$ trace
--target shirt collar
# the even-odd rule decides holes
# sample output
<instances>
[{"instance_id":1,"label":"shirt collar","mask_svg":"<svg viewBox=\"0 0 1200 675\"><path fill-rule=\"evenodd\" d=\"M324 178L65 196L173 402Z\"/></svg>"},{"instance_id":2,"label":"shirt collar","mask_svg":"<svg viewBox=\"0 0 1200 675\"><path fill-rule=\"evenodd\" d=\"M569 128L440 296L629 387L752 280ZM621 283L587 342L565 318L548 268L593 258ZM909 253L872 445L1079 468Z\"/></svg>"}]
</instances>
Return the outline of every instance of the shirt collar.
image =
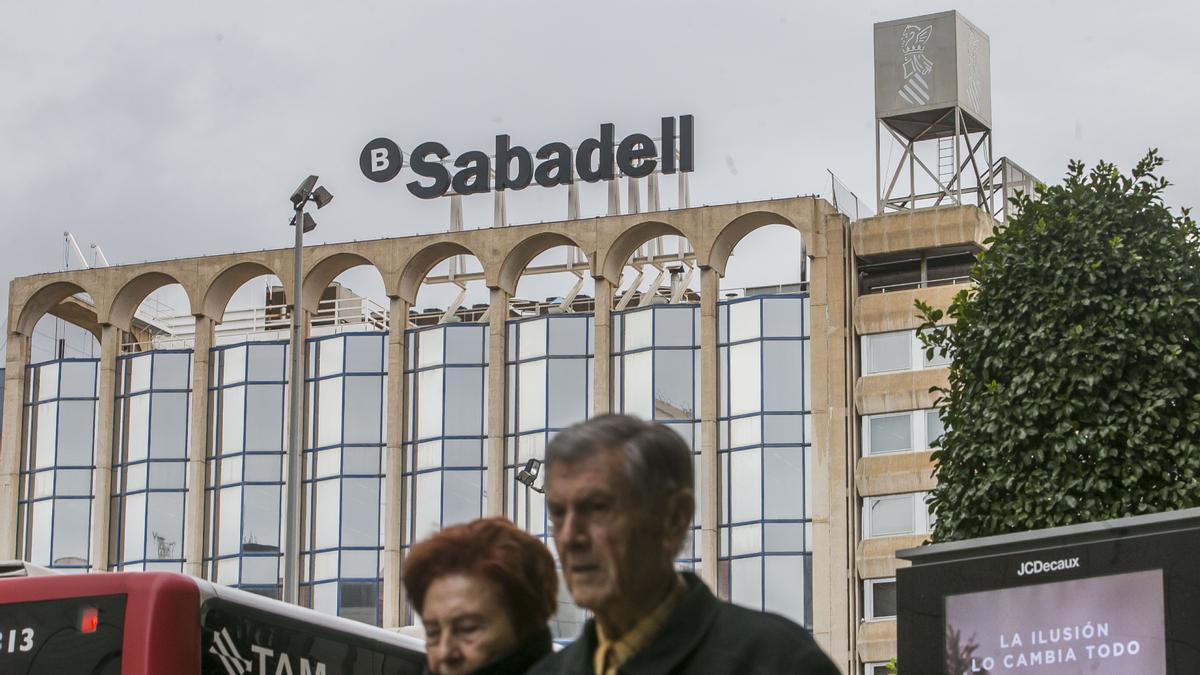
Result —
<instances>
[{"instance_id":1,"label":"shirt collar","mask_svg":"<svg viewBox=\"0 0 1200 675\"><path fill-rule=\"evenodd\" d=\"M687 591L687 586L680 576L676 575L670 592L653 610L640 619L618 639L612 640L607 637L599 622L595 622L596 648L593 654L593 671L599 675L606 675L617 672L618 668L644 649L649 644L670 617L673 611L683 599Z\"/></svg>"}]
</instances>

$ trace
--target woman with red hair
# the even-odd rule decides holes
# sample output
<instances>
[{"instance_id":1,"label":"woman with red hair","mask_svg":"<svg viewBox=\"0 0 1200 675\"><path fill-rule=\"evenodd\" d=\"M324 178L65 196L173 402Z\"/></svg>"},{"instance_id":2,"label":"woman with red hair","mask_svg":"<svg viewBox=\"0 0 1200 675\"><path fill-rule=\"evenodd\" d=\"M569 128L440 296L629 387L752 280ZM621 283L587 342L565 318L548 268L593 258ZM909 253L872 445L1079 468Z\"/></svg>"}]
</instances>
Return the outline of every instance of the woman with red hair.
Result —
<instances>
[{"instance_id":1,"label":"woman with red hair","mask_svg":"<svg viewBox=\"0 0 1200 675\"><path fill-rule=\"evenodd\" d=\"M408 596L425 627L428 664L434 675L503 675L523 673L552 650L547 621L555 611L558 582L553 557L542 543L504 518L489 518L447 528L413 546L405 561L403 580Z\"/></svg>"}]
</instances>

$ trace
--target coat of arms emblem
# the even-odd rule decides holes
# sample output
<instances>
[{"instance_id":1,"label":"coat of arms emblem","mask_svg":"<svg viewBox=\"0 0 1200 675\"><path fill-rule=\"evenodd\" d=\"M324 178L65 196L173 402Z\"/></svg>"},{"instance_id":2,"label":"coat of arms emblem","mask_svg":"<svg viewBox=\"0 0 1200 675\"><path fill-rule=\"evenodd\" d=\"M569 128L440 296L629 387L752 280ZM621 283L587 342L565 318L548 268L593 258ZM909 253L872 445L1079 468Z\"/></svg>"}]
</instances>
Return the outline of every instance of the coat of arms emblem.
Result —
<instances>
[{"instance_id":1,"label":"coat of arms emblem","mask_svg":"<svg viewBox=\"0 0 1200 675\"><path fill-rule=\"evenodd\" d=\"M925 55L925 48L932 35L933 24L924 27L909 25L904 27L901 37L901 48L903 59L904 84L898 91L899 96L911 105L924 105L930 102L930 86L929 81L934 65Z\"/></svg>"}]
</instances>

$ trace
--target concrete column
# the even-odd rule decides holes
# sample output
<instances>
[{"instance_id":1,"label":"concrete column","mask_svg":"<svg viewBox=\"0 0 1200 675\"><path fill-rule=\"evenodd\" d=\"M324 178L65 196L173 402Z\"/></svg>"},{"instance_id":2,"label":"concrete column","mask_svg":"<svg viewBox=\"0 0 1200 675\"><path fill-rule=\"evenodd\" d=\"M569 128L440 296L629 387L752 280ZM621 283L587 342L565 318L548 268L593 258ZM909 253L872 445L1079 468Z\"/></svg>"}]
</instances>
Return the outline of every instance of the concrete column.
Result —
<instances>
[{"instance_id":1,"label":"concrete column","mask_svg":"<svg viewBox=\"0 0 1200 675\"><path fill-rule=\"evenodd\" d=\"M98 376L98 399L96 417L95 451L90 558L91 568L98 571L107 571L110 563L109 538L114 440L116 371L122 333L119 327L108 324L102 324L100 341L101 353Z\"/></svg>"},{"instance_id":2,"label":"concrete column","mask_svg":"<svg viewBox=\"0 0 1200 675\"><path fill-rule=\"evenodd\" d=\"M568 186L567 197L567 220L573 220L579 219L580 206L578 186L578 182L573 182ZM574 174L574 167L572 171Z\"/></svg>"},{"instance_id":3,"label":"concrete column","mask_svg":"<svg viewBox=\"0 0 1200 675\"><path fill-rule=\"evenodd\" d=\"M494 228L507 227L508 223L507 219L506 210L505 191L497 189L494 193Z\"/></svg>"},{"instance_id":4,"label":"concrete column","mask_svg":"<svg viewBox=\"0 0 1200 675\"><path fill-rule=\"evenodd\" d=\"M509 294L500 288L490 288L488 368L487 387L487 426L488 436L486 458L486 474L487 508L485 516L503 516L506 491L504 465L505 453L506 399L506 323L508 316Z\"/></svg>"},{"instance_id":5,"label":"concrete column","mask_svg":"<svg viewBox=\"0 0 1200 675\"><path fill-rule=\"evenodd\" d=\"M403 481L404 447L407 402L404 375L406 356L406 333L409 304L400 298L390 298L389 329L387 341L386 420L387 443L384 460L384 488L383 595L383 626L388 628L401 626L404 599L401 581L401 548L404 542L407 505Z\"/></svg>"},{"instance_id":6,"label":"concrete column","mask_svg":"<svg viewBox=\"0 0 1200 675\"><path fill-rule=\"evenodd\" d=\"M205 548L205 492L207 485L206 461L209 445L208 431L210 427L209 420L210 353L213 342L214 321L207 316L197 315L193 348L187 471L187 486L185 510L185 554L184 573L198 577L203 577L203 555Z\"/></svg>"},{"instance_id":7,"label":"concrete column","mask_svg":"<svg viewBox=\"0 0 1200 675\"><path fill-rule=\"evenodd\" d=\"M23 407L26 373L30 358L31 341L29 337L14 331L8 335L5 365L3 407L3 433L0 439L0 559L16 559L22 547L17 545L19 534L17 530L20 475L20 461L23 433Z\"/></svg>"},{"instance_id":8,"label":"concrete column","mask_svg":"<svg viewBox=\"0 0 1200 675\"><path fill-rule=\"evenodd\" d=\"M854 448L853 441L851 318L852 308L850 254L844 219L839 215L817 213L814 220L819 229L810 248L813 259L810 289L810 376L812 399L812 495L813 637L838 665L847 670L854 668L854 634L858 624L855 601L857 572L854 568L854 530L858 508L852 493Z\"/></svg>"},{"instance_id":9,"label":"concrete column","mask_svg":"<svg viewBox=\"0 0 1200 675\"><path fill-rule=\"evenodd\" d=\"M593 387L593 415L600 415L608 413L612 410L611 373L611 316L613 293L613 284L604 277L596 277L595 282L593 365L594 382Z\"/></svg>"},{"instance_id":10,"label":"concrete column","mask_svg":"<svg viewBox=\"0 0 1200 675\"><path fill-rule=\"evenodd\" d=\"M719 492L720 480L718 456L719 432L717 421L718 405L718 322L719 274L711 267L701 267L700 320L700 354L701 402L700 456L701 470L700 502L701 524L700 560L702 567L702 578L714 592L718 592L718 579L719 533L718 526L720 497Z\"/></svg>"}]
</instances>

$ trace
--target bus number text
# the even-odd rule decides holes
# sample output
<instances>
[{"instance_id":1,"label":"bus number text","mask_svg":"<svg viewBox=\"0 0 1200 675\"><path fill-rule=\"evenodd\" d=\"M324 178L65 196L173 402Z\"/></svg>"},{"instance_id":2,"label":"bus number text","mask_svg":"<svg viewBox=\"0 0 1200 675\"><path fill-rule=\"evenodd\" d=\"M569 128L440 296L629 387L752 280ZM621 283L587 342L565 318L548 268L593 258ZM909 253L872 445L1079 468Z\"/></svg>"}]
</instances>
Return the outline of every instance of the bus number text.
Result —
<instances>
[{"instance_id":1,"label":"bus number text","mask_svg":"<svg viewBox=\"0 0 1200 675\"><path fill-rule=\"evenodd\" d=\"M11 629L7 631L0 630L0 652L4 653L25 652L29 652L33 647L33 642L35 633L33 628L26 627L18 629Z\"/></svg>"}]
</instances>

